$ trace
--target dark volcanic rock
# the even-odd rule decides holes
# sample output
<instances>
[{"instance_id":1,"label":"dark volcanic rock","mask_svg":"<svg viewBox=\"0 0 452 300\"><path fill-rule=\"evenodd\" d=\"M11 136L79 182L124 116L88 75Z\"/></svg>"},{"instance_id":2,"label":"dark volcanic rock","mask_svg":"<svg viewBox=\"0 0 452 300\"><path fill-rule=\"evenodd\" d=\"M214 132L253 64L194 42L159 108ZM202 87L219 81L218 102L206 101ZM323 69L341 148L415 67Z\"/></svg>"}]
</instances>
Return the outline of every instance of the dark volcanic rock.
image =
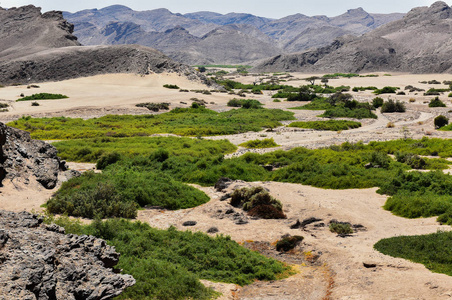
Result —
<instances>
[{"instance_id":1,"label":"dark volcanic rock","mask_svg":"<svg viewBox=\"0 0 452 300\"><path fill-rule=\"evenodd\" d=\"M119 254L103 240L90 236L64 235L64 230L56 225L50 226L42 224L42 220L36 216L26 212L16 213L0 211L0 264L0 299L63 299L67 300L86 299L109 299L119 295L126 288L133 285L135 281L132 276L115 274L111 268L118 263Z\"/></svg>"},{"instance_id":2,"label":"dark volcanic rock","mask_svg":"<svg viewBox=\"0 0 452 300\"><path fill-rule=\"evenodd\" d=\"M61 164L55 148L49 144L38 140L32 140L29 133L24 131L12 128L0 123L0 187L4 179L9 180L15 184L20 182L28 184L30 180L34 178L46 188L51 189L55 187L57 183L59 170Z\"/></svg>"}]
</instances>

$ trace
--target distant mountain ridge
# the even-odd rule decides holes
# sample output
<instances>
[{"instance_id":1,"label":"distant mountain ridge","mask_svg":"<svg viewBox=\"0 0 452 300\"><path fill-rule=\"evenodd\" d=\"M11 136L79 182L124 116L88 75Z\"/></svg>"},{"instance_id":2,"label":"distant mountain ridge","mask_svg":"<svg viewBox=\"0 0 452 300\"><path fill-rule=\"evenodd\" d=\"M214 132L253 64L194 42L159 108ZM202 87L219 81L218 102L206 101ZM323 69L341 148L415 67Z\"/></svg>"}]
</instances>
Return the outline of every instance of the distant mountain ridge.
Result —
<instances>
[{"instance_id":1,"label":"distant mountain ridge","mask_svg":"<svg viewBox=\"0 0 452 300\"><path fill-rule=\"evenodd\" d=\"M317 49L297 54L279 55L265 61L257 66L254 70L263 71L277 71L328 72L359 72L382 71L393 71L417 73L435 73L452 72L452 58L450 54L452 50L452 8L444 2L438 1L428 7L420 7L412 9L403 19L389 23L359 37L343 37L338 39L330 45Z\"/></svg>"},{"instance_id":2,"label":"distant mountain ridge","mask_svg":"<svg viewBox=\"0 0 452 300\"><path fill-rule=\"evenodd\" d=\"M125 6L115 5L100 9L85 10L74 13L65 12L64 17L76 26L74 33L82 44L87 45L129 44L134 43L155 48L175 59L188 64L233 63L239 63L267 58L273 56L286 53L293 53L328 45L337 38L344 35L361 35L389 22L402 18L404 14L369 14L361 8L352 9L341 15L333 18L322 16L309 17L301 14L297 14L276 20L243 13L236 13L222 14L211 12L199 12L184 14L173 13L166 9L160 9L145 11L135 11ZM177 34L172 29L176 29Z\"/></svg>"}]
</instances>

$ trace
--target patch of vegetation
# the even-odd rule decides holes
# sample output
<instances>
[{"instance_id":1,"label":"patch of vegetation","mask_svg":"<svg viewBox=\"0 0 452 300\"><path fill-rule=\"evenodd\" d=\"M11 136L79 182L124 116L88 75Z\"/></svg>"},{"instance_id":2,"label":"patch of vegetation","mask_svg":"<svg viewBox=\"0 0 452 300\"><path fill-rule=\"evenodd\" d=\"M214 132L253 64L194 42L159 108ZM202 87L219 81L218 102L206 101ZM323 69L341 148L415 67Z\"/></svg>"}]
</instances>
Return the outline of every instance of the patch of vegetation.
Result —
<instances>
[{"instance_id":1,"label":"patch of vegetation","mask_svg":"<svg viewBox=\"0 0 452 300\"><path fill-rule=\"evenodd\" d=\"M383 106L384 102L383 98L379 97L375 97L372 101L372 106L376 109L382 106Z\"/></svg>"},{"instance_id":2,"label":"patch of vegetation","mask_svg":"<svg viewBox=\"0 0 452 300\"><path fill-rule=\"evenodd\" d=\"M52 118L39 118L23 117L7 124L10 126L31 132L32 138L48 140L102 137L120 137L143 136L161 133L171 133L183 136L203 136L224 135L250 131L259 131L263 128L274 128L281 125L280 120L294 120L293 113L277 109L236 109L220 113L201 107L196 108L176 108L167 113L156 115L111 115L87 120L62 117Z\"/></svg>"},{"instance_id":3,"label":"patch of vegetation","mask_svg":"<svg viewBox=\"0 0 452 300\"><path fill-rule=\"evenodd\" d=\"M352 121L338 120L329 120L327 121L320 121L298 122L294 122L289 125L289 127L306 128L318 130L326 130L339 131L362 127L361 126L361 123Z\"/></svg>"},{"instance_id":4,"label":"patch of vegetation","mask_svg":"<svg viewBox=\"0 0 452 300\"><path fill-rule=\"evenodd\" d=\"M252 66L246 65L221 65L213 64L209 64L207 65L196 65L194 66L200 68L198 67L215 68L227 68L236 69L241 67L249 69L250 68L252 68Z\"/></svg>"},{"instance_id":5,"label":"patch of vegetation","mask_svg":"<svg viewBox=\"0 0 452 300\"><path fill-rule=\"evenodd\" d=\"M378 95L383 94L388 94L393 93L394 95L399 88L397 87L386 86L381 89L375 89L373 93Z\"/></svg>"},{"instance_id":6,"label":"patch of vegetation","mask_svg":"<svg viewBox=\"0 0 452 300\"><path fill-rule=\"evenodd\" d=\"M446 104L439 99L439 97L436 97L430 101L428 106L431 107L446 107Z\"/></svg>"},{"instance_id":7,"label":"patch of vegetation","mask_svg":"<svg viewBox=\"0 0 452 300\"><path fill-rule=\"evenodd\" d=\"M32 101L31 106L39 106L41 105L37 102L33 102Z\"/></svg>"},{"instance_id":8,"label":"patch of vegetation","mask_svg":"<svg viewBox=\"0 0 452 300\"><path fill-rule=\"evenodd\" d=\"M394 113L394 112L398 113L402 113L406 111L406 108L404 103L397 100L398 101L395 101L391 99L387 100L389 101L384 102L384 103L381 107L381 112L384 113Z\"/></svg>"},{"instance_id":9,"label":"patch of vegetation","mask_svg":"<svg viewBox=\"0 0 452 300\"><path fill-rule=\"evenodd\" d=\"M354 92L362 91L371 90L377 90L377 87L372 86L368 86L366 87L355 87L351 90Z\"/></svg>"},{"instance_id":10,"label":"patch of vegetation","mask_svg":"<svg viewBox=\"0 0 452 300\"><path fill-rule=\"evenodd\" d=\"M346 235L351 234L353 233L353 229L351 228L351 224L342 222L331 222L329 225L329 229L331 232L336 233L339 235Z\"/></svg>"},{"instance_id":11,"label":"patch of vegetation","mask_svg":"<svg viewBox=\"0 0 452 300\"><path fill-rule=\"evenodd\" d=\"M374 245L375 249L383 254L406 259L417 263L421 263L427 268L433 272L446 274L452 277L452 232L437 232L428 235L408 236L400 236L381 240Z\"/></svg>"},{"instance_id":12,"label":"patch of vegetation","mask_svg":"<svg viewBox=\"0 0 452 300\"><path fill-rule=\"evenodd\" d=\"M304 237L296 235L294 236L288 236L284 237L276 243L276 250L281 252L285 252L289 251L293 249L300 243L303 241Z\"/></svg>"},{"instance_id":13,"label":"patch of vegetation","mask_svg":"<svg viewBox=\"0 0 452 300\"><path fill-rule=\"evenodd\" d=\"M326 98L322 97L323 98L318 98L311 102L305 105L301 106L293 107L289 109L302 110L325 110L331 108L332 106L327 100Z\"/></svg>"},{"instance_id":14,"label":"patch of vegetation","mask_svg":"<svg viewBox=\"0 0 452 300\"><path fill-rule=\"evenodd\" d=\"M262 108L263 104L257 100L251 99L237 99L235 98L228 101L227 106L234 107L241 107L247 109L257 109Z\"/></svg>"},{"instance_id":15,"label":"patch of vegetation","mask_svg":"<svg viewBox=\"0 0 452 300\"><path fill-rule=\"evenodd\" d=\"M9 104L5 103L0 103L0 109L8 108L9 106Z\"/></svg>"},{"instance_id":16,"label":"patch of vegetation","mask_svg":"<svg viewBox=\"0 0 452 300\"><path fill-rule=\"evenodd\" d=\"M142 103L136 104L136 107L144 107L152 111L157 112L161 110L169 110L169 103L155 103L145 102L147 103Z\"/></svg>"},{"instance_id":17,"label":"patch of vegetation","mask_svg":"<svg viewBox=\"0 0 452 300\"><path fill-rule=\"evenodd\" d=\"M166 84L162 86L169 89L181 89L176 85L170 84Z\"/></svg>"},{"instance_id":18,"label":"patch of vegetation","mask_svg":"<svg viewBox=\"0 0 452 300\"><path fill-rule=\"evenodd\" d=\"M269 139L265 139L259 140L261 139L252 140L245 142L239 145L240 146L252 149L256 149L267 148L278 147L279 145L275 142L273 138L267 138Z\"/></svg>"},{"instance_id":19,"label":"patch of vegetation","mask_svg":"<svg viewBox=\"0 0 452 300\"><path fill-rule=\"evenodd\" d=\"M244 188L234 190L231 196L230 204L235 207L239 207L248 212L252 216L267 219L285 219L286 217L282 210L282 203L270 195L269 192L262 187L254 187L248 188L244 187Z\"/></svg>"},{"instance_id":20,"label":"patch of vegetation","mask_svg":"<svg viewBox=\"0 0 452 300\"><path fill-rule=\"evenodd\" d=\"M449 88L443 89L436 89L432 88L430 89L425 93L424 94L425 96L432 95L438 95L438 96L445 92L449 92L450 90Z\"/></svg>"},{"instance_id":21,"label":"patch of vegetation","mask_svg":"<svg viewBox=\"0 0 452 300\"><path fill-rule=\"evenodd\" d=\"M68 96L60 94L41 93L37 93L39 94L34 94L30 96L19 98L21 99L16 100L17 102L21 101L40 100L52 100L63 99L68 98Z\"/></svg>"},{"instance_id":22,"label":"patch of vegetation","mask_svg":"<svg viewBox=\"0 0 452 300\"><path fill-rule=\"evenodd\" d=\"M446 117L442 115L438 115L434 120L434 124L436 129L438 129L448 125L449 123L449 119Z\"/></svg>"},{"instance_id":23,"label":"patch of vegetation","mask_svg":"<svg viewBox=\"0 0 452 300\"><path fill-rule=\"evenodd\" d=\"M137 280L136 284L121 294L117 299L212 299L219 294L203 286L199 279L244 285L249 284L256 280L275 280L286 276L291 273L290 269L279 262L242 247L227 236L219 235L212 237L199 232L193 233L189 231L178 231L173 227L166 230L155 229L144 223L115 219L102 222L97 220L90 225L82 225L66 218L53 219L59 225L63 225L68 233L93 235L106 240L109 245L114 246L121 255L117 267L125 274L130 274Z\"/></svg>"},{"instance_id":24,"label":"patch of vegetation","mask_svg":"<svg viewBox=\"0 0 452 300\"><path fill-rule=\"evenodd\" d=\"M336 73L332 74L326 74L322 76L324 78L333 79L341 77L348 78L356 77L360 77L360 75L359 74L351 73Z\"/></svg>"}]
</instances>

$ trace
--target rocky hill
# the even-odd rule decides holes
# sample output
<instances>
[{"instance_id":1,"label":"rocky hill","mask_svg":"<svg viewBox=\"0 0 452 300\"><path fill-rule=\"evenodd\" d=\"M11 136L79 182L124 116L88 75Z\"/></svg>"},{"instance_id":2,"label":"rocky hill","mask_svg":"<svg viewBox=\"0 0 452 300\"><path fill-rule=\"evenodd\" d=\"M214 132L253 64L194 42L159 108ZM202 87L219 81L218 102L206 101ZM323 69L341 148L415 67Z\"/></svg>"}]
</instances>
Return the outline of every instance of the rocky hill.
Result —
<instances>
[{"instance_id":1,"label":"rocky hill","mask_svg":"<svg viewBox=\"0 0 452 300\"><path fill-rule=\"evenodd\" d=\"M343 37L328 46L299 54L281 55L267 60L256 67L257 71L294 71L317 72L355 72L392 71L422 73L452 72L452 60L450 56L452 49L452 8L442 1L438 1L429 7L421 7L411 10L403 19L386 24L360 37Z\"/></svg>"},{"instance_id":2,"label":"rocky hill","mask_svg":"<svg viewBox=\"0 0 452 300\"><path fill-rule=\"evenodd\" d=\"M86 10L74 13L64 13L65 17L71 22L75 24L75 34L84 45L137 44L153 47L179 61L190 64L227 63L240 63L265 58L284 53L292 53L327 45L340 36L348 34L359 35L372 30L383 24L401 18L403 14L393 14L383 15L366 13L362 8L347 11L345 14L332 18L321 16L309 17L301 14L297 14L276 20L240 13L221 14L210 12L199 12L182 15L173 13L165 9L138 12L124 6L115 5L101 9ZM173 34L176 29L178 34Z\"/></svg>"},{"instance_id":3,"label":"rocky hill","mask_svg":"<svg viewBox=\"0 0 452 300\"><path fill-rule=\"evenodd\" d=\"M102 46L85 47L81 46L76 37L72 34L73 26L64 19L61 12L53 11L41 15L40 8L30 5L24 7L9 9L0 9L0 69L0 84L22 83L60 80L109 73L126 73L145 74L165 72L174 72L188 77L192 79L207 82L206 78L185 65L175 62L155 49L136 45Z\"/></svg>"},{"instance_id":4,"label":"rocky hill","mask_svg":"<svg viewBox=\"0 0 452 300\"><path fill-rule=\"evenodd\" d=\"M64 235L64 228L54 225L44 225L39 217L26 212L16 213L0 211L0 299L65 299L69 300L84 299L90 299L94 300L109 299L119 295L124 289L136 283L132 276L116 274L113 269L119 259L119 254L103 240L90 236Z\"/></svg>"}]
</instances>

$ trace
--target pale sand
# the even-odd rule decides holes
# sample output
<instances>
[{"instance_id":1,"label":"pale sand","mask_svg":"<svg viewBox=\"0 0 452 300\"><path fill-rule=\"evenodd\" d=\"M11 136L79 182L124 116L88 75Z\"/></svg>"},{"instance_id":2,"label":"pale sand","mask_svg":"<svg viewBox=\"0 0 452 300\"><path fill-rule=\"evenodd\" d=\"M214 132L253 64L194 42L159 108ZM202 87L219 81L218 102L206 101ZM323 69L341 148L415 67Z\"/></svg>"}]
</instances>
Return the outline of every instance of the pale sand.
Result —
<instances>
[{"instance_id":1,"label":"pale sand","mask_svg":"<svg viewBox=\"0 0 452 300\"><path fill-rule=\"evenodd\" d=\"M376 193L374 189L337 191L320 189L296 184L272 183L257 183L266 186L274 196L283 202L289 220L251 220L247 225L236 225L229 219L219 220L211 216L217 209L228 204L218 201L219 194L211 188L200 188L213 198L211 202L193 209L168 212L149 210L139 211L139 219L162 229L172 225L180 229L188 229L181 225L184 221L195 220L199 224L189 229L205 231L212 226L218 227L221 233L229 235L238 242L249 240L274 242L287 233L303 235L306 239L303 244L304 250L320 254L321 266L299 266L300 272L286 280L269 283L263 283L240 289L233 285L213 284L225 293L223 299L231 299L236 294L244 298L263 299L321 299L331 292L331 299L449 299L452 295L452 277L432 273L421 265L383 255L373 250L373 245L382 238L400 235L427 234L439 229L450 230L449 226L439 226L434 218L410 220L394 216L381 208L387 198ZM14 103L10 112L0 114L0 121L9 121L24 115L47 116L96 117L111 113L150 113L146 109L136 108L135 104L142 102L170 102L173 107L185 107L191 104L190 98L195 97L209 102L208 107L220 111L228 109L225 103L235 96L217 93L206 95L195 93L183 93L163 88L162 84L175 84L184 89L211 89L172 74L162 74L143 77L132 75L105 75L53 83L38 83L41 89L27 89L23 86L0 88L0 99L16 100L21 92L26 95L42 92L60 93L68 95L70 99L45 101L38 101L42 106L32 108L30 102ZM447 115L452 106L446 94L440 97L449 107L429 109L424 102L433 98L411 93L405 96L390 96L406 102L412 97L417 101L413 104L407 103L408 111L404 114L390 114L380 115L378 120L363 121L363 128L340 132L322 132L281 127L271 132L249 133L214 138L229 138L235 145L251 139L272 137L285 150L299 145L313 148L350 141L388 140L403 137L407 135L418 138L426 135L451 138L451 133L435 131L433 127L433 118L440 113ZM38 210L54 191L45 190L32 184L19 190L9 183L0 189L0 208L17 211L24 210ZM339 79L330 81L330 85L371 86L383 87L387 85L403 87L410 84L425 89L445 86L418 84L424 80L452 80L452 75L446 74L418 75L395 74L390 77ZM359 232L348 238L338 238L326 228L315 229L308 226L308 231L290 230L288 225L311 216L322 218L326 222L334 218L364 225L368 231ZM287 108L301 104L285 102L274 103L269 91L263 95L246 95L262 102L269 108ZM314 120L320 111L295 111L298 120ZM370 100L376 96L368 92L353 93L358 100ZM377 264L377 268L367 269L362 266L363 261ZM83 170L91 169L92 165L73 165L72 168ZM250 76L238 79L244 82L251 82L256 79ZM295 85L307 84L302 80L288 82ZM386 128L387 122L394 122L396 128ZM310 75L294 73L297 78L304 78ZM239 152L249 151L242 148Z\"/></svg>"}]
</instances>

